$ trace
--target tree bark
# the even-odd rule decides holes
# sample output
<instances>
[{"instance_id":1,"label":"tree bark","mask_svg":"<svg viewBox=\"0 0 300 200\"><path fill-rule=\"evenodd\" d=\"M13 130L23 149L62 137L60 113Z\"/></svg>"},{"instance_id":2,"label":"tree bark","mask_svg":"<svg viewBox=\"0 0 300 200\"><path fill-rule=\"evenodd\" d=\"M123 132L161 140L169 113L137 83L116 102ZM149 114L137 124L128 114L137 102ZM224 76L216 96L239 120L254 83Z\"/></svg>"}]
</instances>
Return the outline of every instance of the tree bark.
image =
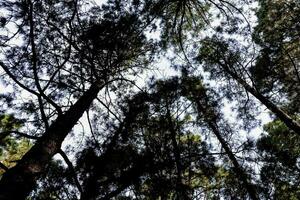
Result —
<instances>
[{"instance_id":1,"label":"tree bark","mask_svg":"<svg viewBox=\"0 0 300 200\"><path fill-rule=\"evenodd\" d=\"M58 117L51 125L41 138L39 138L35 144L23 157L17 164L16 166L10 169L5 173L0 181L0 200L20 200L26 198L34 188L37 180L45 171L47 165L54 155L60 150L62 142L80 118L86 109L91 105L92 101L96 98L98 93L105 85L97 82L92 84L90 88L79 98L75 104L70 107L68 111Z\"/></svg>"}]
</instances>

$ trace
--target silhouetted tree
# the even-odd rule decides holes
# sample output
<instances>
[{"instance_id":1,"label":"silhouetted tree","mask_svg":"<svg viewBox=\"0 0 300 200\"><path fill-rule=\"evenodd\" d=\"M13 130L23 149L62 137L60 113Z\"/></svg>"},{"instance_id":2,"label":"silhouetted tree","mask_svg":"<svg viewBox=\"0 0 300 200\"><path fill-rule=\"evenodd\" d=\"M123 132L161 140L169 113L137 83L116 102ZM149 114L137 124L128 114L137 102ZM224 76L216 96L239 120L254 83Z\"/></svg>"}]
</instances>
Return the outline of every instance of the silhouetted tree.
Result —
<instances>
[{"instance_id":1,"label":"silhouetted tree","mask_svg":"<svg viewBox=\"0 0 300 200\"><path fill-rule=\"evenodd\" d=\"M9 90L0 94L0 154L1 162L0 199L150 199L297 199L299 195L298 172L298 137L300 133L299 116L299 2L295 0L285 1L258 0L256 28L252 27L254 14L252 1L228 0L129 0L109 0L99 6L94 1L73 0L69 1L1 0L0 5L0 47L1 85ZM269 110L273 121L264 126L264 134L256 141L246 135L254 128L261 128L258 118L264 105ZM150 71L162 55L168 59L178 75L166 78L148 77L148 75L165 71L168 67L160 66ZM233 114L224 112L224 103L232 100ZM72 145L62 146L63 141ZM79 128L80 124L83 130L81 136Z\"/></svg>"}]
</instances>

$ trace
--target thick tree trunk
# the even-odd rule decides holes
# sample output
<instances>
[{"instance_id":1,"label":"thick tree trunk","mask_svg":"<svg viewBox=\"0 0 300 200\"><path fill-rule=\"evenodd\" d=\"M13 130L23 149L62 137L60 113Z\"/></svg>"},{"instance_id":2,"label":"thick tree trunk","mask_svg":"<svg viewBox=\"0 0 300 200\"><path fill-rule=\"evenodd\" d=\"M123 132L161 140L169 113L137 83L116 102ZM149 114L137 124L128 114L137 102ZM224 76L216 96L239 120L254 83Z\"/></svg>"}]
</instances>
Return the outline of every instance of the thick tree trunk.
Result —
<instances>
[{"instance_id":1,"label":"thick tree trunk","mask_svg":"<svg viewBox=\"0 0 300 200\"><path fill-rule=\"evenodd\" d=\"M245 90L252 94L255 97L264 105L271 111L288 127L295 132L295 133L300 135L300 124L298 123L289 116L289 115L279 108L272 102L267 98L250 85L244 80L241 78L234 72L228 68L229 67L223 64L220 64L226 73L227 73L240 84L245 88Z\"/></svg>"},{"instance_id":2,"label":"thick tree trunk","mask_svg":"<svg viewBox=\"0 0 300 200\"><path fill-rule=\"evenodd\" d=\"M10 169L5 173L0 181L0 200L18 200L25 199L34 188L37 180L44 171L47 165L52 158L60 149L62 143L65 138L80 118L84 112L89 107L92 102L97 96L98 93L104 84L94 83L77 101L69 110L62 115L58 117L40 139L38 139L36 143L23 157L17 164L16 166Z\"/></svg>"},{"instance_id":3,"label":"thick tree trunk","mask_svg":"<svg viewBox=\"0 0 300 200\"><path fill-rule=\"evenodd\" d=\"M217 123L217 118L214 113L206 113L207 108L204 108L201 104L197 98L195 98L196 103L198 112L200 115L200 113L210 117L203 119L206 121L205 122L212 131L217 138L221 145L234 167L234 171L238 179L240 179L244 187L247 191L249 195L252 200L258 200L256 189L254 187L250 182L247 177L247 176L242 167L241 167L231 149L227 143L222 136L222 135L218 128Z\"/></svg>"}]
</instances>

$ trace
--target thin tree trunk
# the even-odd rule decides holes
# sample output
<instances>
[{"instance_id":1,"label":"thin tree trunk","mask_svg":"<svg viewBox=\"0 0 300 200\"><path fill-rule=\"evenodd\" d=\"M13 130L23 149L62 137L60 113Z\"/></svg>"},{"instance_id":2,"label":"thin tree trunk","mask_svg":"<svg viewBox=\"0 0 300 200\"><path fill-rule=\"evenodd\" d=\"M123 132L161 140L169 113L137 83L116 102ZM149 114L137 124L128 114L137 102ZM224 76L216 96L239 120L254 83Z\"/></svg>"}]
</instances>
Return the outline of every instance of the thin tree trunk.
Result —
<instances>
[{"instance_id":1,"label":"thin tree trunk","mask_svg":"<svg viewBox=\"0 0 300 200\"><path fill-rule=\"evenodd\" d=\"M224 140L215 123L209 122L208 124L210 128L213 132L215 136L216 136L222 147L225 151L227 155L232 163L234 167L234 171L237 177L241 180L249 195L252 200L258 200L257 194L255 189L253 185L249 181L245 172L240 165L237 160L235 156L228 145L226 141Z\"/></svg>"},{"instance_id":2,"label":"thin tree trunk","mask_svg":"<svg viewBox=\"0 0 300 200\"><path fill-rule=\"evenodd\" d=\"M240 84L250 93L255 97L264 105L271 111L288 127L295 132L295 133L300 135L300 124L298 123L289 116L289 115L279 108L267 98L250 85L244 80L240 77L234 72L230 70L228 66L220 63L221 66L224 70L227 73Z\"/></svg>"},{"instance_id":3,"label":"thin tree trunk","mask_svg":"<svg viewBox=\"0 0 300 200\"><path fill-rule=\"evenodd\" d=\"M44 172L47 165L55 154L59 152L62 142L80 118L84 112L91 104L104 84L94 83L77 101L69 110L55 120L42 137L38 139L34 146L29 150L17 164L16 166L10 169L5 173L0 181L0 200L20 200L26 198L34 188L37 180Z\"/></svg>"},{"instance_id":4,"label":"thin tree trunk","mask_svg":"<svg viewBox=\"0 0 300 200\"><path fill-rule=\"evenodd\" d=\"M214 134L217 138L228 157L232 163L234 167L234 171L236 175L241 181L243 185L247 191L249 195L252 200L260 200L258 199L256 190L252 184L249 181L245 172L238 162L235 156L231 150L229 146L222 136L222 135L219 130L217 124L217 118L214 113L206 113L207 109L203 107L197 98L195 98L195 102L197 106L198 114L203 113L204 115L208 115L212 117L206 118L204 119L208 126L213 132Z\"/></svg>"},{"instance_id":5,"label":"thin tree trunk","mask_svg":"<svg viewBox=\"0 0 300 200\"><path fill-rule=\"evenodd\" d=\"M174 122L172 121L169 105L169 104L166 105L167 109L167 119L169 130L171 135L171 139L172 145L174 149L175 162L177 171L177 189L180 196L177 198L185 200L189 200L190 198L187 191L186 192L186 187L183 182L182 177L183 170L182 168L180 151L176 139L177 132L175 126Z\"/></svg>"}]
</instances>

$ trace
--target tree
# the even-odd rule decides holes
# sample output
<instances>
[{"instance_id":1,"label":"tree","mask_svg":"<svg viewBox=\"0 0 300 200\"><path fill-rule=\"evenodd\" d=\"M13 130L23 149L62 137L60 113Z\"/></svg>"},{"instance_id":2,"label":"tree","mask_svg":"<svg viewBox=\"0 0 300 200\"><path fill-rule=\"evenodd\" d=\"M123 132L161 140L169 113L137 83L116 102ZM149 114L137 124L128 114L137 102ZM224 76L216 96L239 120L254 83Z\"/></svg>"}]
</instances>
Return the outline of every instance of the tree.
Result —
<instances>
[{"instance_id":1,"label":"tree","mask_svg":"<svg viewBox=\"0 0 300 200\"><path fill-rule=\"evenodd\" d=\"M298 64L299 54L299 48L296 47L299 42L296 29L298 25L295 21L297 17L299 8L299 3L295 1L284 2L282 1L273 2L265 1L260 1L261 6L258 12L259 22L254 33L254 40L262 47L260 55L257 62L258 64L251 69L258 87L266 94L271 93L278 93L285 96L287 100L282 103L282 107L295 119L299 119L299 105L298 107L299 97L297 92L299 85L299 68ZM273 187L264 187L264 196L279 199L295 199L299 198L299 184L292 180L297 180L298 168L298 135L293 132L276 117L273 121L264 126L265 131L267 134L262 136L257 143L257 147L260 153L263 165L260 173L263 181L267 183ZM262 66L264 66L264 73L261 73ZM270 28L271 23L273 27Z\"/></svg>"},{"instance_id":2,"label":"tree","mask_svg":"<svg viewBox=\"0 0 300 200\"><path fill-rule=\"evenodd\" d=\"M7 18L16 23L17 29L13 37L19 36L23 38L19 45L10 44L12 38L3 38L1 42L6 56L6 62L1 61L0 65L7 75L18 87L27 92L34 98L24 104L24 108L28 110L28 115L34 118L36 128L41 136L34 145L23 157L16 166L8 170L3 176L0 183L1 187L0 192L2 199L21 199L28 195L33 188L37 179L42 173L51 159L60 149L62 142L82 115L86 111L97 96L98 92L114 80L122 79L121 71L133 69L135 65L145 63L138 59L148 52L147 42L139 30L144 27L135 14L128 13L117 5L113 8L106 7L102 10L105 14L101 19L87 20L85 15L81 16L79 10L85 6L76 1L68 2L45 2L25 1L17 2L3 1L1 6L9 11ZM114 8L119 9L120 14L116 16L113 12ZM69 99L75 99L75 104ZM125 47L131 50L126 52ZM46 81L42 76L47 76ZM116 37L112 38L112 32ZM95 32L100 33L95 36ZM14 191L18 187L18 192Z\"/></svg>"},{"instance_id":3,"label":"tree","mask_svg":"<svg viewBox=\"0 0 300 200\"><path fill-rule=\"evenodd\" d=\"M292 181L298 175L290 172L297 169L297 151L290 145L299 143L294 138L300 133L299 116L298 73L298 1L259 1L258 22L254 32L246 16L255 14L250 10L251 4L244 1L206 0L164 1L134 0L130 1L110 0L100 6L92 1L44 1L25 0L17 1L5 0L0 2L2 13L0 17L1 80L5 86L11 86L14 90L0 95L1 108L0 114L11 121L11 127L1 132L0 137L4 147L22 150L23 141L30 141L31 148L24 151L14 166L1 165L5 171L0 179L0 199L204 199L230 199L297 198L298 184ZM263 105L274 114L274 121L266 126L267 134L256 142L246 137L252 128L260 127L257 118ZM147 78L160 56L168 57L178 75L167 79ZM228 100L235 101L234 121L223 110L223 103ZM274 187L263 187L264 180L274 185ZM269 169L286 172L279 174L269 173ZM291 191L291 196L280 195L284 191ZM270 25L272 16L275 16L274 27ZM73 144L65 146L61 144L65 141ZM269 192L273 189L277 192L274 196ZM82 125L82 136L79 129L77 125ZM290 154L284 158L286 148ZM5 154L5 158L18 156ZM164 66L156 68L160 73ZM14 126L20 121L21 127ZM54 157L58 153L61 159Z\"/></svg>"},{"instance_id":4,"label":"tree","mask_svg":"<svg viewBox=\"0 0 300 200\"><path fill-rule=\"evenodd\" d=\"M240 54L239 50L235 50L233 45L238 44L234 41L228 41L230 42L220 40L216 37L214 38L208 39L202 43L206 43L201 50L197 59L202 62L204 62L209 65L208 70L213 70L213 73L219 74L221 76L228 76L238 82L245 90L256 98L265 106L271 111L291 129L298 133L300 130L300 126L297 120L295 120L288 113L278 106L271 101L268 97L264 96L262 92L257 88L255 82L252 82L253 86L252 86L247 82L247 78L243 78L248 76L247 67L241 64L242 57ZM248 79L252 80L251 75Z\"/></svg>"},{"instance_id":5,"label":"tree","mask_svg":"<svg viewBox=\"0 0 300 200\"><path fill-rule=\"evenodd\" d=\"M299 185L298 181L299 171L299 150L298 146L299 140L299 136L294 133L287 133L291 131L279 120L275 120L264 126L268 134L260 138L257 143L257 146L261 156L261 160L263 164L261 171L261 178L263 182L268 183L269 187L265 186L263 191L265 196L274 198L279 199L295 199L299 198ZM288 137L285 135L289 135Z\"/></svg>"},{"instance_id":6,"label":"tree","mask_svg":"<svg viewBox=\"0 0 300 200\"><path fill-rule=\"evenodd\" d=\"M233 171L235 172L236 176L240 176L241 181L252 199L258 199L258 196L255 187L250 183L246 173L239 163L231 149L232 149L226 140L225 141L224 135L221 131L228 132L226 131L231 131L229 126L226 123L222 122L222 116L217 112L218 102L214 101L207 90L199 79L191 77L185 77L185 79L183 82L185 94L195 105L198 112L198 117L204 121L206 125L213 133L229 158L233 165L234 166ZM223 125L225 127L219 127Z\"/></svg>"},{"instance_id":7,"label":"tree","mask_svg":"<svg viewBox=\"0 0 300 200\"><path fill-rule=\"evenodd\" d=\"M266 1L260 1L261 6L258 12L259 22L258 26L255 28L254 37L255 41L261 46L261 54L258 60L258 64L252 68L252 72L256 78L257 86L262 88L262 90L266 93L271 91L285 93L289 101L291 102L289 110L295 110L296 113L300 111L296 109L299 107L295 100L299 99L298 93L293 92L298 90L300 78L299 73L299 65L297 64L299 61L299 50L298 45L299 41L297 27L299 26L296 19L298 18L299 12L299 3L296 1L283 2L283 1L272 2ZM261 66L264 65L266 73L259 73ZM274 77L281 82L279 84L274 84ZM273 78L267 79L266 75ZM269 28L271 24L274 28Z\"/></svg>"},{"instance_id":8,"label":"tree","mask_svg":"<svg viewBox=\"0 0 300 200\"><path fill-rule=\"evenodd\" d=\"M216 136L225 150L225 154L231 159L227 168L217 165L215 155L224 153L214 153L210 152L211 145L201 141L199 135L192 132L193 128L204 126L208 126L197 120L191 118L191 113L200 112L199 104L196 103L198 99L205 104L209 103L203 92L201 87L197 89L200 80L196 78L185 78L183 82L176 77L172 79L153 83L148 92L142 92L138 94L128 103L124 121L116 130L109 141L105 152L98 156L96 151L89 147L80 157L78 166L85 168L82 177L87 193L83 198L110 198L119 194L126 187L133 186L134 193L140 198L151 199L165 198L192 199L203 193L208 196L217 198L218 192L211 192L215 190L227 189L222 195L230 197L235 197L239 196L245 198L249 195L253 199L257 198L255 190L249 181L248 176L239 163L233 152L218 128L214 125L213 134L206 137ZM236 188L236 181L243 181L243 193ZM223 180L224 173L232 175L230 183L227 179ZM194 102L196 108L187 110ZM103 195L110 190L109 185L115 190ZM121 173L115 172L122 169L127 169ZM112 184L118 184L118 180L121 185L112 187ZM118 160L122 157L127 157L126 160ZM211 120L207 115L202 117ZM197 98L191 95L197 93ZM127 181L124 180L123 176L127 177ZM222 127L223 132L227 129ZM206 106L208 110L213 109ZM127 173L132 177L128 178ZM102 163L107 163L104 167ZM233 164L233 174L231 168Z\"/></svg>"}]
</instances>

